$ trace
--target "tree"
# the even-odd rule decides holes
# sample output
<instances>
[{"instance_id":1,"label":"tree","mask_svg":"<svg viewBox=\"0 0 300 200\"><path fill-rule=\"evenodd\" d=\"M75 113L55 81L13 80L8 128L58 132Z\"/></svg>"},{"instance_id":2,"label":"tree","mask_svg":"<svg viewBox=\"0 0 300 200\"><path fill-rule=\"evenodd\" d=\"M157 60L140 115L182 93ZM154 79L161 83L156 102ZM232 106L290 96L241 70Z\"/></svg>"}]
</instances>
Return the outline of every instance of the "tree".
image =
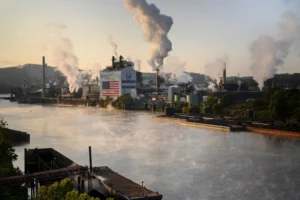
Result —
<instances>
[{"instance_id":1,"label":"tree","mask_svg":"<svg viewBox=\"0 0 300 200\"><path fill-rule=\"evenodd\" d=\"M80 194L76 191L73 191L74 185L72 181L67 178L59 182L56 182L51 185L47 187L46 186L42 186L38 189L35 200L99 200L99 198L94 198L87 195L86 193Z\"/></svg>"},{"instance_id":2,"label":"tree","mask_svg":"<svg viewBox=\"0 0 300 200\"><path fill-rule=\"evenodd\" d=\"M115 103L116 107L116 108L121 109L125 108L123 107L130 108L132 106L133 106L134 101L132 97L131 98L130 94L127 94L127 93L123 95L118 98Z\"/></svg>"},{"instance_id":3,"label":"tree","mask_svg":"<svg viewBox=\"0 0 300 200\"><path fill-rule=\"evenodd\" d=\"M8 125L7 124L3 119L0 119L0 178L21 174L21 172L19 168L15 168L13 165L13 160L14 162L17 158L17 154L15 152L15 150L9 140L7 136L4 128ZM1 187L0 188L0 199L11 200L20 200L27 199L27 191L25 187L18 186L12 187L7 187L3 186Z\"/></svg>"},{"instance_id":4,"label":"tree","mask_svg":"<svg viewBox=\"0 0 300 200\"><path fill-rule=\"evenodd\" d=\"M222 114L223 106L222 104L218 103L217 103L213 105L212 110L214 114L218 115Z\"/></svg>"},{"instance_id":5,"label":"tree","mask_svg":"<svg viewBox=\"0 0 300 200\"><path fill-rule=\"evenodd\" d=\"M232 95L228 93L227 93L223 95L221 99L221 104L224 106L222 107L226 107L232 105L234 103L233 100Z\"/></svg>"},{"instance_id":6,"label":"tree","mask_svg":"<svg viewBox=\"0 0 300 200\"><path fill-rule=\"evenodd\" d=\"M269 106L270 113L271 113L273 117L277 117L283 119L285 118L287 109L286 104L286 99L282 90L279 90L272 94L271 99Z\"/></svg>"},{"instance_id":7,"label":"tree","mask_svg":"<svg viewBox=\"0 0 300 200\"><path fill-rule=\"evenodd\" d=\"M298 107L294 112L292 118L296 121L300 123L300 107Z\"/></svg>"},{"instance_id":8,"label":"tree","mask_svg":"<svg viewBox=\"0 0 300 200\"><path fill-rule=\"evenodd\" d=\"M213 105L218 102L218 98L214 96L208 96L204 102L203 103L204 107L208 108L212 108Z\"/></svg>"}]
</instances>

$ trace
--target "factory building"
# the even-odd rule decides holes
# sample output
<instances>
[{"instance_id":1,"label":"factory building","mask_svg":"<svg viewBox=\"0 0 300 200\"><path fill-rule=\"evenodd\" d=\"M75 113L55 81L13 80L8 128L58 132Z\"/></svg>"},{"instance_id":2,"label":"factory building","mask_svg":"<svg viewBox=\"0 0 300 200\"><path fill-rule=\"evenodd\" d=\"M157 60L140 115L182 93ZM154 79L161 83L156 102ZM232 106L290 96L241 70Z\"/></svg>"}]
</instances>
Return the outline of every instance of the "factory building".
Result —
<instances>
[{"instance_id":1,"label":"factory building","mask_svg":"<svg viewBox=\"0 0 300 200\"><path fill-rule=\"evenodd\" d=\"M124 61L122 56L120 56L119 61L120 62L116 62L116 58L112 56L112 66L107 66L104 70L100 71L100 98L112 97L112 98L116 99L116 98L125 94L129 94L133 97L136 97L137 93L137 87L136 78L137 80L136 72L133 68L134 64L131 62L125 60Z\"/></svg>"},{"instance_id":2,"label":"factory building","mask_svg":"<svg viewBox=\"0 0 300 200\"><path fill-rule=\"evenodd\" d=\"M92 82L85 85L83 85L82 90L82 99L86 99L84 100L91 99L95 99L99 98L100 91L99 82L98 78Z\"/></svg>"}]
</instances>

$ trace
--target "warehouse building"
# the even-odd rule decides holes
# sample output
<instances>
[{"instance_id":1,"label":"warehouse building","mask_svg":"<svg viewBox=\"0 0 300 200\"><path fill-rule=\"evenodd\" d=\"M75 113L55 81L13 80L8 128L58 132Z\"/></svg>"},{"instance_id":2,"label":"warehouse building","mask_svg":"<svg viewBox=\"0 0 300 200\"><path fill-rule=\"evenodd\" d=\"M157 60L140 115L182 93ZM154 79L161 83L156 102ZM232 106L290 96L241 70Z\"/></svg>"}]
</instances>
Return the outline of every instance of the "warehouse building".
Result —
<instances>
[{"instance_id":1,"label":"warehouse building","mask_svg":"<svg viewBox=\"0 0 300 200\"><path fill-rule=\"evenodd\" d=\"M133 97L136 97L137 93L136 72L133 68L134 64L131 62L125 60L124 61L122 56L120 56L119 61L120 62L116 62L116 58L112 56L112 66L107 66L104 70L100 71L100 98L112 97L112 98L116 99L116 98L125 94L129 94Z\"/></svg>"}]
</instances>

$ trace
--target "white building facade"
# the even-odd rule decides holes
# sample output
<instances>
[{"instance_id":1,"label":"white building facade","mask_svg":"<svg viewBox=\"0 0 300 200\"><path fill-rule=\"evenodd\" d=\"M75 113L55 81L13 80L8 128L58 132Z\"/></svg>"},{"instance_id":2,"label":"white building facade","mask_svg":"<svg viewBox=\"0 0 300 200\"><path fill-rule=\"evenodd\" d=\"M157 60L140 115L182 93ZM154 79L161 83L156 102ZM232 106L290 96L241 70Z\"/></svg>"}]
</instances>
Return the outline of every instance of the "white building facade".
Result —
<instances>
[{"instance_id":1,"label":"white building facade","mask_svg":"<svg viewBox=\"0 0 300 200\"><path fill-rule=\"evenodd\" d=\"M133 98L136 97L137 93L136 72L131 65L127 67L118 70L112 69L108 69L108 68L100 72L100 98L103 98L110 97L115 99L124 94L130 94Z\"/></svg>"}]
</instances>

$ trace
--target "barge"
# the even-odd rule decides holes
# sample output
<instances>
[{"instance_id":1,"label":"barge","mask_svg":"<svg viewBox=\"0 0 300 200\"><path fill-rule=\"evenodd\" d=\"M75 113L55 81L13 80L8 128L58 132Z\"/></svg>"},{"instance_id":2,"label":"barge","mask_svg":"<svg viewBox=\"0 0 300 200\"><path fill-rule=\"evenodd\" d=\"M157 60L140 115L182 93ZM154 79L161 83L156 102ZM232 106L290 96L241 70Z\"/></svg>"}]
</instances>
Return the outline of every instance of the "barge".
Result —
<instances>
[{"instance_id":1,"label":"barge","mask_svg":"<svg viewBox=\"0 0 300 200\"><path fill-rule=\"evenodd\" d=\"M243 131L246 129L242 126L236 125L220 125L212 123L195 122L187 120L187 119L172 117L161 115L159 116L153 116L153 119L173 121L185 126L188 126L201 128L205 128L217 130L229 132L238 131Z\"/></svg>"},{"instance_id":2,"label":"barge","mask_svg":"<svg viewBox=\"0 0 300 200\"><path fill-rule=\"evenodd\" d=\"M248 126L247 125L246 130L248 130L249 131L263 134L272 135L284 137L289 137L300 138L300 132L287 131L283 130L273 129L260 127Z\"/></svg>"}]
</instances>

